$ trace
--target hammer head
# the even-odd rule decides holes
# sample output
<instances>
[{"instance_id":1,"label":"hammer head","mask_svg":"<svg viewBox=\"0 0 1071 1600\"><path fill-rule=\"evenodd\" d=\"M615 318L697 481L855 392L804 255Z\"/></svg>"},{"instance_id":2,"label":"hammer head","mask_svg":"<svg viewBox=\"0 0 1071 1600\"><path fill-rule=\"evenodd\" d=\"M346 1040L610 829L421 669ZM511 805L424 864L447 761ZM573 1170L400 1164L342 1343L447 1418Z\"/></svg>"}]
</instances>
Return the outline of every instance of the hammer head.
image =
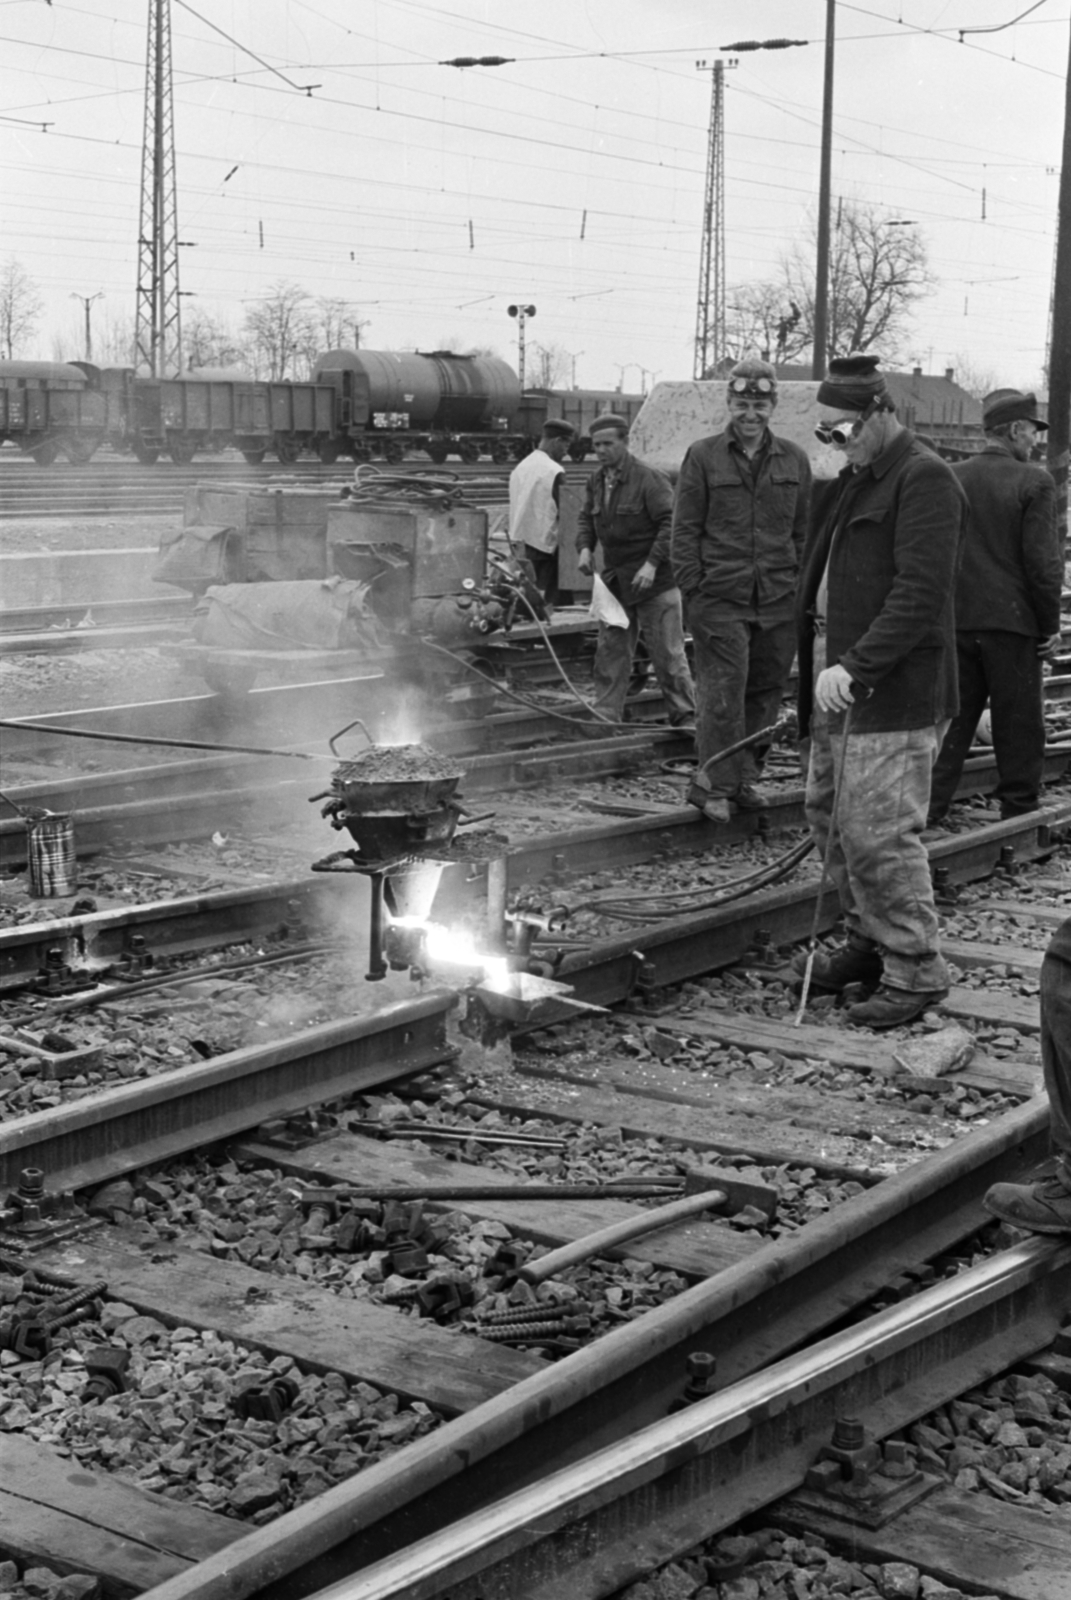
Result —
<instances>
[{"instance_id":1,"label":"hammer head","mask_svg":"<svg viewBox=\"0 0 1071 1600\"><path fill-rule=\"evenodd\" d=\"M775 1215L779 1196L777 1190L767 1185L742 1177L735 1170L705 1166L692 1168L686 1173L684 1191L686 1195L695 1194L708 1190L721 1190L727 1198L722 1209L724 1215L731 1217L748 1206L756 1207L770 1222Z\"/></svg>"}]
</instances>

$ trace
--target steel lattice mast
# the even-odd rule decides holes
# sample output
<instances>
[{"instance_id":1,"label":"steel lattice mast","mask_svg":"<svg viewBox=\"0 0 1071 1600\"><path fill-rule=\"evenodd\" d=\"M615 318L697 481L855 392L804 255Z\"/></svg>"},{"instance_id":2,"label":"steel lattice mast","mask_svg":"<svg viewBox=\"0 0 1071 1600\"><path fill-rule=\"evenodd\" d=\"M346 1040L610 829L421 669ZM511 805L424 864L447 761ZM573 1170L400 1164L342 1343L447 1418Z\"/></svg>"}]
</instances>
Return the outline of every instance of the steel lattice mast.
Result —
<instances>
[{"instance_id":1,"label":"steel lattice mast","mask_svg":"<svg viewBox=\"0 0 1071 1600\"><path fill-rule=\"evenodd\" d=\"M175 376L182 366L175 152L170 13L170 0L149 0L148 36L141 183L141 200L135 330L135 367L159 377Z\"/></svg>"},{"instance_id":2,"label":"steel lattice mast","mask_svg":"<svg viewBox=\"0 0 1071 1600\"><path fill-rule=\"evenodd\" d=\"M701 255L697 307L694 365L694 377L700 379L713 376L718 363L725 352L726 330L724 159L724 61L718 60L713 64ZM707 63L700 62L696 65L703 71Z\"/></svg>"}]
</instances>

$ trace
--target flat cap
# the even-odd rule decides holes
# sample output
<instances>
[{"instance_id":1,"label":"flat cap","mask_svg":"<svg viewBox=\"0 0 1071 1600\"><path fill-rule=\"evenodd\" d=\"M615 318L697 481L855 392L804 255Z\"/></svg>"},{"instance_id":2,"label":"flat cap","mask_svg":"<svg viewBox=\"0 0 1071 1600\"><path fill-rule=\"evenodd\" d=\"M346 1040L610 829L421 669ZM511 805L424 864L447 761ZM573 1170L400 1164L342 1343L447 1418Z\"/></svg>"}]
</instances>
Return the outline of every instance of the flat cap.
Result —
<instances>
[{"instance_id":1,"label":"flat cap","mask_svg":"<svg viewBox=\"0 0 1071 1600\"><path fill-rule=\"evenodd\" d=\"M983 430L1018 420L1027 420L1033 422L1037 428L1047 429L1048 423L1038 415L1038 404L1035 394L1011 388L1002 388L983 397Z\"/></svg>"},{"instance_id":2,"label":"flat cap","mask_svg":"<svg viewBox=\"0 0 1071 1600\"><path fill-rule=\"evenodd\" d=\"M857 352L844 357L835 357L830 361L828 375L822 380L816 397L819 404L859 411L866 410L874 402L888 397L884 375L878 371L880 355L869 352Z\"/></svg>"},{"instance_id":3,"label":"flat cap","mask_svg":"<svg viewBox=\"0 0 1071 1600\"><path fill-rule=\"evenodd\" d=\"M577 431L575 426L566 419L547 419L542 426L542 434L546 437L570 440L574 438Z\"/></svg>"},{"instance_id":4,"label":"flat cap","mask_svg":"<svg viewBox=\"0 0 1071 1600\"><path fill-rule=\"evenodd\" d=\"M596 433L610 429L627 435L630 429L630 424L624 416L612 413L608 413L596 417L590 427L590 434L593 438Z\"/></svg>"}]
</instances>

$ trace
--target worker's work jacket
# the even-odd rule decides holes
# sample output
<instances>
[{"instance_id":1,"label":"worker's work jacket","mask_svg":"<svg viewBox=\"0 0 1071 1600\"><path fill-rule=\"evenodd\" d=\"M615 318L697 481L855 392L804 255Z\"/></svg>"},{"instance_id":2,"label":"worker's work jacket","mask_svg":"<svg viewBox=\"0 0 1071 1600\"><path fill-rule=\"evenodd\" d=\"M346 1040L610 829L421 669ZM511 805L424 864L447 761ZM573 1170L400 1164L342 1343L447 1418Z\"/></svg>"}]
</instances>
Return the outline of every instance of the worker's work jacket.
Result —
<instances>
[{"instance_id":1,"label":"worker's work jacket","mask_svg":"<svg viewBox=\"0 0 1071 1600\"><path fill-rule=\"evenodd\" d=\"M604 565L602 575L613 593L624 605L635 604L638 598L631 585L639 567L650 561L656 569L653 585L641 598L648 599L676 587L668 556L673 504L672 490L665 476L627 454L615 470L615 479L607 496L607 468L601 465L589 478L579 516L576 546L578 552L601 546Z\"/></svg>"},{"instance_id":2,"label":"worker's work jacket","mask_svg":"<svg viewBox=\"0 0 1071 1600\"><path fill-rule=\"evenodd\" d=\"M729 431L697 441L686 453L677 485L672 532L672 565L686 603L700 602L705 616L733 616L745 608L774 623L792 617L798 570L806 534L812 473L806 453L798 446L769 432L753 464Z\"/></svg>"},{"instance_id":3,"label":"worker's work jacket","mask_svg":"<svg viewBox=\"0 0 1071 1600\"><path fill-rule=\"evenodd\" d=\"M1064 572L1056 509L1056 484L1046 469L1037 463L1020 461L1000 439L991 439L982 452L952 469L966 493L970 508L970 519L955 596L957 630L974 632L996 630L1047 639L1060 631L1060 606Z\"/></svg>"},{"instance_id":4,"label":"worker's work jacket","mask_svg":"<svg viewBox=\"0 0 1071 1600\"><path fill-rule=\"evenodd\" d=\"M800 737L807 735L813 701L813 662L816 627L826 629L826 664L843 666L857 687L850 725L854 733L876 733L934 726L956 714L958 701L953 595L967 517L967 499L952 469L904 428L878 458L857 472L847 465L833 484L823 486L804 556L797 603ZM820 617L822 576L826 574L824 620Z\"/></svg>"}]
</instances>

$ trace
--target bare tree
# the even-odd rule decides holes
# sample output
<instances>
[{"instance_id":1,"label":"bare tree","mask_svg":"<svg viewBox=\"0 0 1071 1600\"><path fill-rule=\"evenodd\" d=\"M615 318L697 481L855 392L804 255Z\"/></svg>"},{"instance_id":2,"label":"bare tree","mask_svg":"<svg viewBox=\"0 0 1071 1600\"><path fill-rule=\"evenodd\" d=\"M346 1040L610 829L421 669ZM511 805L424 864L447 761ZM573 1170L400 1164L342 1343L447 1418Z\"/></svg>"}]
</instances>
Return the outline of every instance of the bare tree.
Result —
<instances>
[{"instance_id":1,"label":"bare tree","mask_svg":"<svg viewBox=\"0 0 1071 1600\"><path fill-rule=\"evenodd\" d=\"M266 298L247 309L245 320L245 332L255 376L273 381L285 378L307 376L309 351L316 348L315 318L305 290L290 281L276 280Z\"/></svg>"},{"instance_id":2,"label":"bare tree","mask_svg":"<svg viewBox=\"0 0 1071 1600\"><path fill-rule=\"evenodd\" d=\"M320 297L316 302L316 330L319 343L317 352L345 348L361 348L363 330L371 325L370 320L361 318L356 303L342 298Z\"/></svg>"},{"instance_id":3,"label":"bare tree","mask_svg":"<svg viewBox=\"0 0 1071 1600\"><path fill-rule=\"evenodd\" d=\"M1001 380L994 369L979 363L966 354L958 352L950 359L955 381L973 397L980 400L997 388L1001 386Z\"/></svg>"},{"instance_id":4,"label":"bare tree","mask_svg":"<svg viewBox=\"0 0 1071 1600\"><path fill-rule=\"evenodd\" d=\"M775 280L759 280L730 287L726 323L726 356L733 363L751 355L779 364L790 361L808 346L809 330L803 327L803 312L782 283Z\"/></svg>"},{"instance_id":5,"label":"bare tree","mask_svg":"<svg viewBox=\"0 0 1071 1600\"><path fill-rule=\"evenodd\" d=\"M901 355L914 305L933 291L937 280L929 268L925 241L920 234L884 217L878 208L861 202L842 202L831 242L827 358L877 346L887 362ZM807 245L798 244L781 263L782 291L801 308L799 331L806 335L806 346L812 344L814 323L814 229Z\"/></svg>"},{"instance_id":6,"label":"bare tree","mask_svg":"<svg viewBox=\"0 0 1071 1600\"><path fill-rule=\"evenodd\" d=\"M246 349L222 318L197 307L185 317L183 323L183 340L186 365L189 370L222 367L246 367L249 363L249 356Z\"/></svg>"},{"instance_id":7,"label":"bare tree","mask_svg":"<svg viewBox=\"0 0 1071 1600\"><path fill-rule=\"evenodd\" d=\"M9 256L0 269L0 352L6 360L14 359L33 336L43 305L35 284L15 256Z\"/></svg>"},{"instance_id":8,"label":"bare tree","mask_svg":"<svg viewBox=\"0 0 1071 1600\"><path fill-rule=\"evenodd\" d=\"M534 343L529 348L527 359L529 381L534 388L552 389L565 382L570 370L571 357L562 345Z\"/></svg>"}]
</instances>

